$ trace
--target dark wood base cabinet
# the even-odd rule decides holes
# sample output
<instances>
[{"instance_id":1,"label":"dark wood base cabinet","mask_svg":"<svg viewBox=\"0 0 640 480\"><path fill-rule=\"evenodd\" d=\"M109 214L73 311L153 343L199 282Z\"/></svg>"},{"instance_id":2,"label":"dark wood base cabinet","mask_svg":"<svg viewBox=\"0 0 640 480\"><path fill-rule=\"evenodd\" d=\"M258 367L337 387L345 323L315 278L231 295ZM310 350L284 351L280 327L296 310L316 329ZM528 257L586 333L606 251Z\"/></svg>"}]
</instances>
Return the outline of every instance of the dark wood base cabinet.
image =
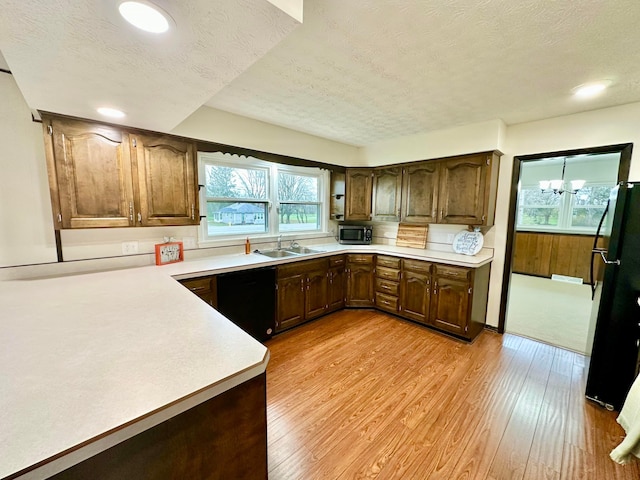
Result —
<instances>
[{"instance_id":1,"label":"dark wood base cabinet","mask_svg":"<svg viewBox=\"0 0 640 480\"><path fill-rule=\"evenodd\" d=\"M134 479L157 480L176 479L241 480L267 479L266 398L266 375L264 373L244 383L100 453L50 478L56 480L83 480L90 479L111 480Z\"/></svg>"}]
</instances>

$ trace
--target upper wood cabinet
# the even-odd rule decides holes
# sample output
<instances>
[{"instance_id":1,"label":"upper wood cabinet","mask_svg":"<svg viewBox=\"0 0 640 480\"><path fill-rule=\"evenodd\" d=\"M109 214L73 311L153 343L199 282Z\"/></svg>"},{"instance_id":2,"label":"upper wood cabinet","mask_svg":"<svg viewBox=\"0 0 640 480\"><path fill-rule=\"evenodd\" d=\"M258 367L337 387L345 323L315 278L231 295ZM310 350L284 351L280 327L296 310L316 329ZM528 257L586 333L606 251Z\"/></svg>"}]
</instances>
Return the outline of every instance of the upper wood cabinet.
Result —
<instances>
[{"instance_id":1,"label":"upper wood cabinet","mask_svg":"<svg viewBox=\"0 0 640 480\"><path fill-rule=\"evenodd\" d=\"M346 189L345 212L345 220L371 220L371 215L372 183L373 170L368 168L348 168L346 172Z\"/></svg>"},{"instance_id":2,"label":"upper wood cabinet","mask_svg":"<svg viewBox=\"0 0 640 480\"><path fill-rule=\"evenodd\" d=\"M402 205L402 221L412 223L430 223L491 226L494 220L498 175L498 161L499 157L497 152L478 153L440 160L430 160L409 165L403 168Z\"/></svg>"},{"instance_id":3,"label":"upper wood cabinet","mask_svg":"<svg viewBox=\"0 0 640 480\"><path fill-rule=\"evenodd\" d=\"M377 168L373 170L372 220L377 221L400 221L401 202L402 172L401 167L394 167L392 168Z\"/></svg>"},{"instance_id":4,"label":"upper wood cabinet","mask_svg":"<svg viewBox=\"0 0 640 480\"><path fill-rule=\"evenodd\" d=\"M195 150L192 143L165 136L132 135L132 145L136 153L138 176L138 187L140 202L140 211L139 224L146 226L179 225L188 225L199 223L198 192L196 169Z\"/></svg>"},{"instance_id":5,"label":"upper wood cabinet","mask_svg":"<svg viewBox=\"0 0 640 480\"><path fill-rule=\"evenodd\" d=\"M125 227L134 225L134 210L133 177L128 134L116 128L82 121L42 118L45 129L45 142L55 228Z\"/></svg>"},{"instance_id":6,"label":"upper wood cabinet","mask_svg":"<svg viewBox=\"0 0 640 480\"><path fill-rule=\"evenodd\" d=\"M404 167L402 179L402 221L410 223L437 223L437 214L439 179L439 162L435 161L424 161Z\"/></svg>"},{"instance_id":7,"label":"upper wood cabinet","mask_svg":"<svg viewBox=\"0 0 640 480\"><path fill-rule=\"evenodd\" d=\"M452 158L441 162L440 167L440 181L438 201L439 210L438 223L449 224L478 225L492 225L494 217L497 185L497 165L493 168L498 158L494 153L485 153Z\"/></svg>"},{"instance_id":8,"label":"upper wood cabinet","mask_svg":"<svg viewBox=\"0 0 640 480\"><path fill-rule=\"evenodd\" d=\"M174 225L198 225L199 221L195 149L191 142L167 135L154 136L137 133L123 128L51 115L43 114L46 153L55 229Z\"/></svg>"}]
</instances>

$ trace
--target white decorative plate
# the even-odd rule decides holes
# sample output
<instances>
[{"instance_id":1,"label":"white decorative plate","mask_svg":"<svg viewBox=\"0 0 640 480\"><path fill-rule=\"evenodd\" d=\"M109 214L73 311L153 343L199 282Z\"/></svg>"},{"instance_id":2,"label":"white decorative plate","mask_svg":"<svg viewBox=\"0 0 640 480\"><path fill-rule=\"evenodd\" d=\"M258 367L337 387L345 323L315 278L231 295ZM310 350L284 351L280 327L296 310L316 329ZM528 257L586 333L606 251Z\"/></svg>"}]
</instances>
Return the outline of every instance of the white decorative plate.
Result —
<instances>
[{"instance_id":1,"label":"white decorative plate","mask_svg":"<svg viewBox=\"0 0 640 480\"><path fill-rule=\"evenodd\" d=\"M464 230L456 234L452 245L454 252L467 255L475 255L481 250L484 240L482 233L477 228L475 231L471 232Z\"/></svg>"}]
</instances>

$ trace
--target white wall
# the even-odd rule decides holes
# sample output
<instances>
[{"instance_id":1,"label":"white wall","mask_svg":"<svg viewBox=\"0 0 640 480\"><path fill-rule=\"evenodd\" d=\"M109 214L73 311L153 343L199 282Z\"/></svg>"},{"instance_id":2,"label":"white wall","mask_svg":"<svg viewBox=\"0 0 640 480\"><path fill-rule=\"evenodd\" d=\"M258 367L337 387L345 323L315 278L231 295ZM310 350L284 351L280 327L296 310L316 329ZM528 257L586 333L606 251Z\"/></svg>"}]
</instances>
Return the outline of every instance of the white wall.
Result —
<instances>
[{"instance_id":1,"label":"white wall","mask_svg":"<svg viewBox=\"0 0 640 480\"><path fill-rule=\"evenodd\" d=\"M201 107L174 129L171 133L197 139L237 146L337 165L351 166L357 164L358 152L358 147L337 142L233 114L208 107Z\"/></svg>"},{"instance_id":2,"label":"white wall","mask_svg":"<svg viewBox=\"0 0 640 480\"><path fill-rule=\"evenodd\" d=\"M41 124L32 122L30 111L10 74L0 73L0 267L18 265L43 263L56 261L56 250L50 201Z\"/></svg>"}]
</instances>

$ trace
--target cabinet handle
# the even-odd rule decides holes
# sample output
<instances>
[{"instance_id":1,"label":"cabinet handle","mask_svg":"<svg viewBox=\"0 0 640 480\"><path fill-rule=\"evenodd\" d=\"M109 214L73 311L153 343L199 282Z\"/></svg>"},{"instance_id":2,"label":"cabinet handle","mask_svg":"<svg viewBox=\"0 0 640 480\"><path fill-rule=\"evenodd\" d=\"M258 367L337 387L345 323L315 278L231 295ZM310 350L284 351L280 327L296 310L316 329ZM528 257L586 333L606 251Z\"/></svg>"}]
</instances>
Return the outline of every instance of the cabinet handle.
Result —
<instances>
[{"instance_id":1,"label":"cabinet handle","mask_svg":"<svg viewBox=\"0 0 640 480\"><path fill-rule=\"evenodd\" d=\"M138 222L141 223L142 223L142 217L140 212L138 212L137 217Z\"/></svg>"},{"instance_id":2,"label":"cabinet handle","mask_svg":"<svg viewBox=\"0 0 640 480\"><path fill-rule=\"evenodd\" d=\"M131 201L129 204L129 217L131 222L133 222L133 206Z\"/></svg>"},{"instance_id":3,"label":"cabinet handle","mask_svg":"<svg viewBox=\"0 0 640 480\"><path fill-rule=\"evenodd\" d=\"M193 203L191 206L191 219L194 220L195 218L195 208Z\"/></svg>"}]
</instances>

